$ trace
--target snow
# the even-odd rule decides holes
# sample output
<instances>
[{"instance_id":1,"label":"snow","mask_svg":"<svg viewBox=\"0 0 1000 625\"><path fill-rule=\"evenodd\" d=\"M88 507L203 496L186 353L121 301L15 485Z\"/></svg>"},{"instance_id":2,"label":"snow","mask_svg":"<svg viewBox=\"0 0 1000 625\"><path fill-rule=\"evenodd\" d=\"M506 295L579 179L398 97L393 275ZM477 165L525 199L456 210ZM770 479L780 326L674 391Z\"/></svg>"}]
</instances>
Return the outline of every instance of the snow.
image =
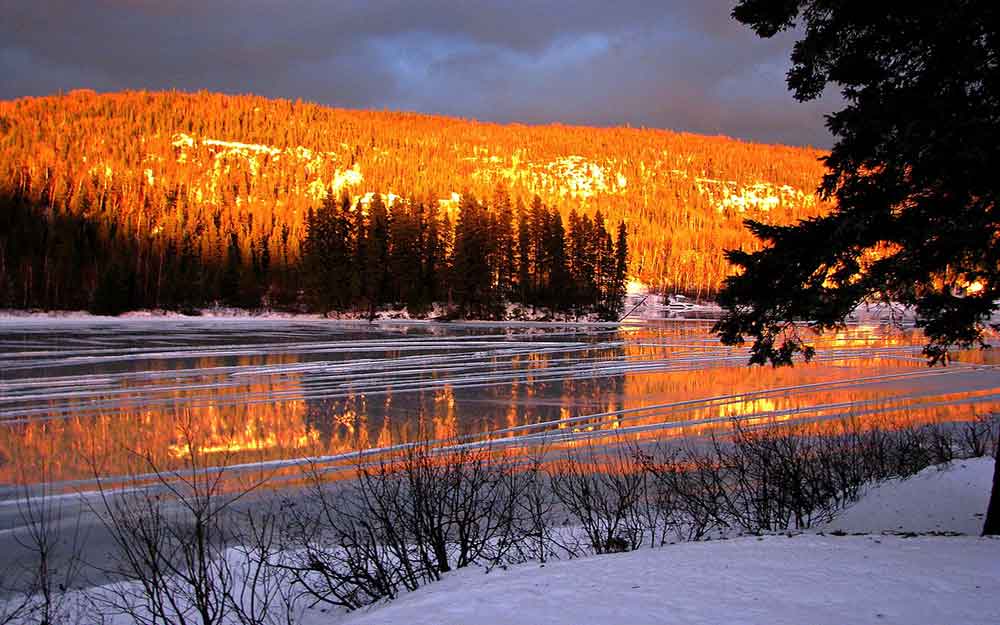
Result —
<instances>
[{"instance_id":1,"label":"snow","mask_svg":"<svg viewBox=\"0 0 1000 625\"><path fill-rule=\"evenodd\" d=\"M116 317L102 316L83 311L0 309L0 322L16 323L73 320L113 321L118 320L143 319L203 320L212 319L286 320L292 321L309 320L368 321L369 311L362 310L339 312L332 311L326 315L319 313L305 313L266 309L250 309L222 306L199 308L196 315L161 309L143 309L125 312ZM509 302L505 308L505 321L488 320L483 323L547 322L554 321L585 325L596 321L597 316L593 314L578 315L554 312L544 307L534 307ZM375 321L420 321L431 320L448 315L450 311L445 304L435 303L419 315L410 313L405 307L392 307L375 311ZM399 196L389 195L385 197L386 201L397 201ZM475 319L462 319L457 323L476 323ZM159 231L154 227L153 235Z\"/></svg>"},{"instance_id":2,"label":"snow","mask_svg":"<svg viewBox=\"0 0 1000 625\"><path fill-rule=\"evenodd\" d=\"M702 302L692 300L682 295L662 295L649 293L648 288L640 282L635 284L630 283L627 288L624 306L626 314L625 319L632 320L697 319L714 319L720 317L723 312L722 308L712 302Z\"/></svg>"},{"instance_id":3,"label":"snow","mask_svg":"<svg viewBox=\"0 0 1000 625\"><path fill-rule=\"evenodd\" d=\"M983 523L983 514L987 507L994 463L992 457L959 461L942 467L930 467L906 480L889 482L875 487L861 500L824 528L829 531L837 530L851 532L955 532L972 535L979 534Z\"/></svg>"},{"instance_id":4,"label":"snow","mask_svg":"<svg viewBox=\"0 0 1000 625\"><path fill-rule=\"evenodd\" d=\"M513 624L683 623L688 625L728 623L809 624L878 623L936 624L945 623L1000 623L1000 601L993 592L1000 582L1000 541L975 538L830 537L828 536L776 536L680 545L658 550L648 550L497 571L486 575L477 571L463 572L372 610L352 615L343 621L354 625L395 623L449 625L476 623Z\"/></svg>"},{"instance_id":5,"label":"snow","mask_svg":"<svg viewBox=\"0 0 1000 625\"><path fill-rule=\"evenodd\" d=\"M205 138L201 140L202 145L228 148L232 151L237 152L242 152L246 151L270 154L271 155L281 154L283 150L272 146L257 144L251 144L239 142Z\"/></svg>"},{"instance_id":6,"label":"snow","mask_svg":"<svg viewBox=\"0 0 1000 625\"><path fill-rule=\"evenodd\" d=\"M972 536L832 535L828 533L766 536L674 545L665 548L515 567L485 574L480 570L464 570L384 605L349 615L342 622L353 625L398 623L439 625L476 623L511 624L683 623L687 624L748 623L786 624L903 623L912 625L949 623L990 624L1000 623L1000 540L977 537L992 475L993 459L976 459L931 468L907 480L890 482L870 490L861 501L824 530L862 531L963 532ZM305 624L329 623L329 616L307 611Z\"/></svg>"},{"instance_id":7,"label":"snow","mask_svg":"<svg viewBox=\"0 0 1000 625\"><path fill-rule=\"evenodd\" d=\"M763 181L742 185L732 180L721 180L704 177L694 177L697 191L715 205L716 211L721 213L729 209L735 210L741 213L751 209L767 212L785 203L790 203L810 206L816 204L816 196L806 193L789 185L778 185L774 183Z\"/></svg>"}]
</instances>

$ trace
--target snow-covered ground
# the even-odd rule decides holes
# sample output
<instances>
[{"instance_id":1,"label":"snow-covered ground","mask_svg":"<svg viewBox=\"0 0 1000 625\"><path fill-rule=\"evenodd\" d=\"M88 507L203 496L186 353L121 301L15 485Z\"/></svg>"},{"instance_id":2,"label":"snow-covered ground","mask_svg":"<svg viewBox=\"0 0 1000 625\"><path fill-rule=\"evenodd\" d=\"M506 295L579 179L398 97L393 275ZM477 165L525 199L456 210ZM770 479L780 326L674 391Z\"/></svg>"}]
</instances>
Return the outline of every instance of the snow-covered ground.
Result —
<instances>
[{"instance_id":1,"label":"snow-covered ground","mask_svg":"<svg viewBox=\"0 0 1000 625\"><path fill-rule=\"evenodd\" d=\"M990 491L994 463L991 457L958 461L943 467L932 467L907 480L890 482L874 487L859 501L823 529L828 531L887 533L887 532L912 533L954 532L976 536L981 532ZM1000 574L1000 558L996 563L996 571Z\"/></svg>"},{"instance_id":2,"label":"snow-covered ground","mask_svg":"<svg viewBox=\"0 0 1000 625\"><path fill-rule=\"evenodd\" d=\"M729 623L804 624L887 623L918 624L1000 624L1000 540L977 537L986 506L993 469L992 458L957 462L944 469L933 467L912 478L874 488L840 518L818 532L787 536L745 537L719 541L681 544L658 549L525 566L487 573L468 569L382 606L348 615L343 622L355 625L418 624L564 624L645 623L712 624ZM963 532L966 536L914 536L884 535L880 532ZM305 624L316 625L333 622L328 614L308 613ZM849 535L855 531L876 532L868 535Z\"/></svg>"},{"instance_id":3,"label":"snow-covered ground","mask_svg":"<svg viewBox=\"0 0 1000 625\"><path fill-rule=\"evenodd\" d=\"M524 567L486 574L454 575L435 585L425 587L386 606L354 615L345 622L356 624L553 624L721 624L760 623L769 625L870 623L931 624L995 624L1000 622L1000 601L995 592L1000 582L1000 541L973 538L841 536L809 536L752 538L706 543L690 543L661 549L558 562L541 567Z\"/></svg>"}]
</instances>

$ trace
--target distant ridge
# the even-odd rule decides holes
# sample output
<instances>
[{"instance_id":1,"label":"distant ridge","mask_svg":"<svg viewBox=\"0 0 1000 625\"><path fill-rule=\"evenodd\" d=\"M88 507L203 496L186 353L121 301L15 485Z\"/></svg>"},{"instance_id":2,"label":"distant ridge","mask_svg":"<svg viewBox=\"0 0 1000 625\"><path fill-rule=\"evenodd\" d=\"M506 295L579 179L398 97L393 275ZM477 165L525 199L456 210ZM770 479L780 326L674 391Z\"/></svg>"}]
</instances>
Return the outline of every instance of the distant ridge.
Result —
<instances>
[{"instance_id":1,"label":"distant ridge","mask_svg":"<svg viewBox=\"0 0 1000 625\"><path fill-rule=\"evenodd\" d=\"M625 219L630 235L630 274L639 281L669 291L710 298L730 270L721 250L756 245L741 224L746 217L784 224L829 210L813 193L823 173L819 150L652 129L487 123L425 114L339 109L292 101L210 93L74 91L63 95L0 102L0 189L8 201L30 206L44 220L76 219L97 238L111 236L134 241L138 263L154 265L165 249L185 247L199 261L224 253L233 236L246 257L265 250L276 266L291 266L298 261L307 210L318 206L327 195L350 194L356 202L378 193L390 203L399 199L434 203L454 217L462 194L490 199L499 185L527 204L535 194L567 216L571 209L593 217L599 210L610 227ZM0 269L0 284L11 290L11 263L25 262L30 251L21 248L11 228L0 228L6 269ZM5 305L17 305L17 293L7 293Z\"/></svg>"}]
</instances>

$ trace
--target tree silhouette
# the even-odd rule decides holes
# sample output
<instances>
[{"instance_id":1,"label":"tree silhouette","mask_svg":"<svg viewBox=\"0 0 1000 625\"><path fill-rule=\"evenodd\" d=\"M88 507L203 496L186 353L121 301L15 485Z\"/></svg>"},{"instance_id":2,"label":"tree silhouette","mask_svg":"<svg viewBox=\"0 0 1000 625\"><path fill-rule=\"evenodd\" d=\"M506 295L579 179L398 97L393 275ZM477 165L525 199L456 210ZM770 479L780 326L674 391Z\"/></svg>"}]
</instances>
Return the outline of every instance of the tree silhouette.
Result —
<instances>
[{"instance_id":1,"label":"tree silhouette","mask_svg":"<svg viewBox=\"0 0 1000 625\"><path fill-rule=\"evenodd\" d=\"M732 15L764 38L802 23L804 35L794 46L788 84L798 101L816 99L830 85L838 85L847 106L827 117L827 126L836 139L819 192L837 204L830 214L783 227L748 220L749 229L766 244L760 252L730 251L727 257L742 270L726 280L718 301L728 310L716 328L725 344L740 344L746 335L753 338L751 363L790 364L796 352L811 357L813 350L794 325L803 320L819 331L837 328L861 301L879 299L913 305L928 341L924 351L931 363L947 362L949 349L984 345L984 332L1000 296L1000 218L997 207L1000 160L1000 6L987 0L956 0L930 5L897 1L872 5L804 0L741 0ZM987 519L987 530L997 531L1000 519Z\"/></svg>"}]
</instances>

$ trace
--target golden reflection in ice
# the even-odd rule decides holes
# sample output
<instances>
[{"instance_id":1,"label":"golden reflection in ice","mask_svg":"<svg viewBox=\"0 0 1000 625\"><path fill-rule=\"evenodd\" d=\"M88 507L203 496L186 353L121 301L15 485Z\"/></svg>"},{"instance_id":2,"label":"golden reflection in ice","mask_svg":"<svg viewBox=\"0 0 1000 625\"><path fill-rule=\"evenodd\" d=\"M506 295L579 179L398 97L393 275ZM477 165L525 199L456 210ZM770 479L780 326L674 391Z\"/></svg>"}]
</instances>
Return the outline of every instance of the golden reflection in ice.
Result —
<instances>
[{"instance_id":1,"label":"golden reflection in ice","mask_svg":"<svg viewBox=\"0 0 1000 625\"><path fill-rule=\"evenodd\" d=\"M0 428L0 483L13 484L25 477L27 467L45 462L51 481L92 478L96 466L110 474L125 472L138 457L147 455L166 469L182 466L192 453L230 463L339 454L427 438L440 440L506 430L504 438L549 431L570 438L604 433L653 438L703 435L727 428L731 419L740 417L749 426L783 423L833 430L842 419L856 416L869 422L917 423L970 419L997 408L997 402L957 403L952 400L986 398L995 388L972 389L949 396L946 386L923 398L923 382L860 383L831 386L824 383L927 369L919 357L858 357L851 349L889 349L914 344L913 336L863 324L821 339L829 358L791 368L746 368L741 353L731 361L712 362L713 354L726 354L703 335L630 333L625 347L606 347L596 354L571 355L647 362L661 359L664 370L631 371L618 375L590 377L584 368L568 376L544 377L544 373L568 357L537 352L518 355L511 362L511 383L468 387L446 384L404 392L388 387L381 392L309 393L306 375L249 376L236 383L224 375L208 401L179 385L159 395L160 404L144 404L126 396L115 412L94 414L84 412L92 399L79 399L82 414L35 420ZM298 364L296 356L270 355L240 357L239 366ZM962 361L978 365L997 364L1000 354L988 351L962 354ZM192 366L207 370L230 363L203 357ZM666 406L655 411L627 412L652 406ZM170 370L166 361L153 364L158 370Z\"/></svg>"}]
</instances>

